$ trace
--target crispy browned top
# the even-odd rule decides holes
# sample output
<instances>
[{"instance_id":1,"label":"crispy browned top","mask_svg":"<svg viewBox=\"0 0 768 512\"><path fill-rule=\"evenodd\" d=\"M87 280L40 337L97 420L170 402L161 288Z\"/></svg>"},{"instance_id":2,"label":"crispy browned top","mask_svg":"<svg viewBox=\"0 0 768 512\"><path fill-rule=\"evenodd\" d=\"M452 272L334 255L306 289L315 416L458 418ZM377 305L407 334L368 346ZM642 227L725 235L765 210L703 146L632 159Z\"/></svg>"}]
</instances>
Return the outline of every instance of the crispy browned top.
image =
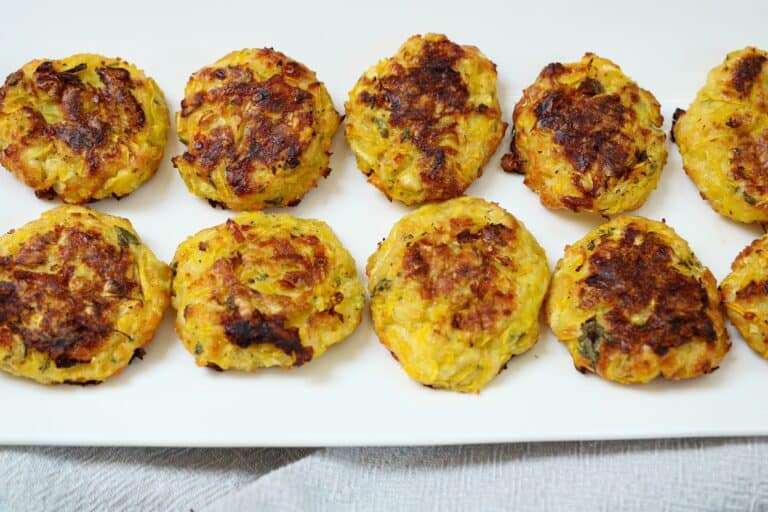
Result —
<instances>
[{"instance_id":1,"label":"crispy browned top","mask_svg":"<svg viewBox=\"0 0 768 512\"><path fill-rule=\"evenodd\" d=\"M446 39L436 41L425 40L418 57L417 66L407 68L396 62L392 64L390 72L380 78L374 86L377 93L361 92L357 99L360 103L388 110L390 114L388 122L392 126L403 130L403 141L409 140L423 153L421 178L429 184L425 188L426 200L438 200L453 197L462 193L466 186L457 181L447 166L446 157L455 153L454 149L439 143L444 137L456 134L456 126L452 123L446 123L445 119L451 116L466 114L471 110L467 85L455 68L456 62L465 55L464 48ZM491 116L495 114L486 107L477 111Z\"/></svg>"},{"instance_id":2,"label":"crispy browned top","mask_svg":"<svg viewBox=\"0 0 768 512\"><path fill-rule=\"evenodd\" d=\"M732 116L727 125L734 130L738 144L731 149L731 176L742 183L745 189L743 195L746 201L752 204L757 203L757 199L750 195L762 196L768 192L768 130L752 134L747 124L744 128L738 116Z\"/></svg>"},{"instance_id":3,"label":"crispy browned top","mask_svg":"<svg viewBox=\"0 0 768 512\"><path fill-rule=\"evenodd\" d=\"M281 68L281 72L263 81L256 79L251 70L243 66L232 66L202 69L193 79L212 81L216 86L182 100L181 117L188 117L201 108L217 114L201 118L198 132L190 142L187 151L180 157L191 163L195 163L209 173L221 164L226 165L226 178L233 191L240 196L254 192L258 184L253 182L251 175L256 165L271 168L273 173L280 169L293 169L299 165L301 156L312 140L301 133L314 123L313 94L289 82L291 78L303 76L309 72L302 64L288 61ZM210 129L210 125L218 123L220 116L238 116L238 132L234 133L230 126L225 125Z\"/></svg>"},{"instance_id":4,"label":"crispy browned top","mask_svg":"<svg viewBox=\"0 0 768 512\"><path fill-rule=\"evenodd\" d=\"M313 355L312 346L302 346L298 328L287 326L287 317L312 307L309 303L312 288L322 282L331 270L326 248L315 235L294 236L289 239L273 237L259 240L249 238L249 225L239 225L231 221L227 225L239 243L254 243L267 250L265 258L253 258L246 252L216 261L212 269L218 284L211 300L225 307L220 320L228 340L242 348L257 344L270 344L287 354L295 357L294 365L299 366L311 360ZM275 278L278 288L276 293L266 296L250 286L240 277L246 270L257 268L264 278ZM344 299L339 292L329 309L315 314L337 317L334 306ZM267 313L258 309L257 304L269 304L271 312L279 309L280 313ZM291 297L281 294L281 290L287 294L293 291L308 292Z\"/></svg>"},{"instance_id":5,"label":"crispy browned top","mask_svg":"<svg viewBox=\"0 0 768 512\"><path fill-rule=\"evenodd\" d=\"M554 142L562 147L566 157L577 172L573 174L572 183L583 193L583 197L564 197L563 202L570 208L576 210L582 207L590 207L596 198L606 187L610 179L622 179L631 173L635 165L648 157L644 152L635 152L632 139L621 131L623 125L633 120L635 113L623 105L620 97L616 94L604 94L604 89L598 80L587 78L576 88L559 87L549 92L539 101L534 110L539 126L552 131ZM588 172L591 177L591 188L585 188L580 176ZM515 159L506 159L507 171L516 171Z\"/></svg>"},{"instance_id":6,"label":"crispy browned top","mask_svg":"<svg viewBox=\"0 0 768 512\"><path fill-rule=\"evenodd\" d=\"M512 314L516 305L514 291L500 275L500 268L514 268L514 262L505 255L505 250L515 241L516 233L514 229L501 224L488 224L478 229L470 219L452 219L447 229L417 240L406 247L403 262L404 278L416 281L422 298L426 301L447 297L451 305L451 326L456 329L475 332L492 330L499 320Z\"/></svg>"},{"instance_id":7,"label":"crispy browned top","mask_svg":"<svg viewBox=\"0 0 768 512\"><path fill-rule=\"evenodd\" d=\"M587 309L595 308L600 304L608 305L611 309L604 315L609 325L604 326L606 335L604 341L619 348L622 352L636 352L649 345L659 356L697 336L713 343L716 339L715 327L707 314L709 303L707 291L696 278L682 273L672 266L672 251L659 236L651 232L644 232L631 223L620 240L606 239L600 242L589 259L590 275L582 281L583 285L579 291L580 307ZM633 315L638 315L647 320L638 324L632 322Z\"/></svg>"},{"instance_id":8,"label":"crispy browned top","mask_svg":"<svg viewBox=\"0 0 768 512\"><path fill-rule=\"evenodd\" d=\"M749 94L755 80L760 73L767 59L763 54L752 53L744 56L737 62L733 70L731 84L736 91L742 96Z\"/></svg>"},{"instance_id":9,"label":"crispy browned top","mask_svg":"<svg viewBox=\"0 0 768 512\"><path fill-rule=\"evenodd\" d=\"M24 110L32 122L31 131L19 142L29 145L33 140L52 140L56 138L65 143L72 151L82 154L88 163L91 172L96 172L104 161L116 155L120 148L113 141L121 140L142 129L145 123L145 114L140 104L131 92L140 82L131 78L129 71L119 67L100 67L95 70L103 84L99 87L83 82L77 74L86 69L86 64L82 63L67 70L57 71L51 61L45 61L37 67L29 80L24 80L21 70L9 76L0 92L1 101L9 87L24 87L29 95L42 101L51 101L60 108L63 118L61 122L48 124L36 105L25 106ZM20 149L12 143L5 151L9 155Z\"/></svg>"},{"instance_id":10,"label":"crispy browned top","mask_svg":"<svg viewBox=\"0 0 768 512\"><path fill-rule=\"evenodd\" d=\"M13 336L20 336L27 350L32 349L49 355L61 369L83 362L88 362L96 354L107 337L116 331L114 327L119 304L126 300L140 300L141 290L137 280L134 258L128 248L108 243L99 232L59 226L52 230L29 239L14 256L0 258L0 344L10 345Z\"/></svg>"},{"instance_id":11,"label":"crispy browned top","mask_svg":"<svg viewBox=\"0 0 768 512\"><path fill-rule=\"evenodd\" d=\"M757 298L763 298L768 297L768 280L765 280L757 282L753 280L748 283L745 287L736 292L736 298L739 300L749 300Z\"/></svg>"}]
</instances>

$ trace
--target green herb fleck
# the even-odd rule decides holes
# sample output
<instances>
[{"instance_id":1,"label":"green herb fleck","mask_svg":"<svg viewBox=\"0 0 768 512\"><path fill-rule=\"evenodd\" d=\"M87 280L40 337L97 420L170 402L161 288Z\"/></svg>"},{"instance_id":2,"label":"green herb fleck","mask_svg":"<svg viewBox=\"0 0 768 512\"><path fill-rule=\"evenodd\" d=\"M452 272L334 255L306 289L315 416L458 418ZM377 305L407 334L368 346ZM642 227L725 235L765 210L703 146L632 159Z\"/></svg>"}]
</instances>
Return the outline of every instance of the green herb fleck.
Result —
<instances>
[{"instance_id":1,"label":"green herb fleck","mask_svg":"<svg viewBox=\"0 0 768 512\"><path fill-rule=\"evenodd\" d=\"M64 70L63 73L75 74L83 71L87 69L87 65L85 63L81 63L69 69Z\"/></svg>"},{"instance_id":2,"label":"green herb fleck","mask_svg":"<svg viewBox=\"0 0 768 512\"><path fill-rule=\"evenodd\" d=\"M698 268L697 262L694 257L690 257L685 259L680 259L678 262L679 265L689 270L695 270L697 266Z\"/></svg>"},{"instance_id":3,"label":"green herb fleck","mask_svg":"<svg viewBox=\"0 0 768 512\"><path fill-rule=\"evenodd\" d=\"M410 129L406 128L405 128L401 135L400 142L405 142L411 139L412 135Z\"/></svg>"},{"instance_id":4,"label":"green herb fleck","mask_svg":"<svg viewBox=\"0 0 768 512\"><path fill-rule=\"evenodd\" d=\"M268 276L266 273L258 273L252 277L252 278L248 281L252 283L257 282L262 282L266 280L267 280Z\"/></svg>"},{"instance_id":5,"label":"green herb fleck","mask_svg":"<svg viewBox=\"0 0 768 512\"><path fill-rule=\"evenodd\" d=\"M608 228L600 234L600 238L603 239L612 237L614 234L614 229L616 228Z\"/></svg>"},{"instance_id":6,"label":"green herb fleck","mask_svg":"<svg viewBox=\"0 0 768 512\"><path fill-rule=\"evenodd\" d=\"M121 247L126 247L131 244L134 245L139 245L140 243L139 239L131 232L117 225L115 228L117 235L118 242Z\"/></svg>"},{"instance_id":7,"label":"green herb fleck","mask_svg":"<svg viewBox=\"0 0 768 512\"><path fill-rule=\"evenodd\" d=\"M51 361L47 360L37 369L41 372L45 372L50 366L50 362Z\"/></svg>"},{"instance_id":8,"label":"green herb fleck","mask_svg":"<svg viewBox=\"0 0 768 512\"><path fill-rule=\"evenodd\" d=\"M373 122L377 127L382 138L389 138L389 131L386 122L379 118L375 117L374 116L373 121Z\"/></svg>"},{"instance_id":9,"label":"green herb fleck","mask_svg":"<svg viewBox=\"0 0 768 512\"><path fill-rule=\"evenodd\" d=\"M376 295L376 294L389 289L391 285L391 281L389 279L383 278L375 285L372 291L372 295Z\"/></svg>"},{"instance_id":10,"label":"green herb fleck","mask_svg":"<svg viewBox=\"0 0 768 512\"><path fill-rule=\"evenodd\" d=\"M520 341L525 335L527 333L524 332L520 333L511 333L508 339L508 344L513 345Z\"/></svg>"},{"instance_id":11,"label":"green herb fleck","mask_svg":"<svg viewBox=\"0 0 768 512\"><path fill-rule=\"evenodd\" d=\"M117 329L113 329L113 332L117 333L123 336L129 340L129 341L133 341L133 337L126 333Z\"/></svg>"},{"instance_id":12,"label":"green herb fleck","mask_svg":"<svg viewBox=\"0 0 768 512\"><path fill-rule=\"evenodd\" d=\"M599 360L600 354L600 349L601 345L606 339L605 330L594 317L585 322L581 327L581 335L578 339L579 349L580 354L594 364Z\"/></svg>"},{"instance_id":13,"label":"green herb fleck","mask_svg":"<svg viewBox=\"0 0 768 512\"><path fill-rule=\"evenodd\" d=\"M203 353L203 348L200 342L197 342L195 346L194 351L195 355L199 355Z\"/></svg>"},{"instance_id":14,"label":"green herb fleck","mask_svg":"<svg viewBox=\"0 0 768 512\"><path fill-rule=\"evenodd\" d=\"M758 200L754 197L749 194L745 191L743 191L742 194L745 201L749 204L755 206L758 202Z\"/></svg>"},{"instance_id":15,"label":"green herb fleck","mask_svg":"<svg viewBox=\"0 0 768 512\"><path fill-rule=\"evenodd\" d=\"M283 201L283 197L282 196L278 196L278 197L272 199L268 199L264 201L264 203L270 206L276 207L281 205Z\"/></svg>"}]
</instances>

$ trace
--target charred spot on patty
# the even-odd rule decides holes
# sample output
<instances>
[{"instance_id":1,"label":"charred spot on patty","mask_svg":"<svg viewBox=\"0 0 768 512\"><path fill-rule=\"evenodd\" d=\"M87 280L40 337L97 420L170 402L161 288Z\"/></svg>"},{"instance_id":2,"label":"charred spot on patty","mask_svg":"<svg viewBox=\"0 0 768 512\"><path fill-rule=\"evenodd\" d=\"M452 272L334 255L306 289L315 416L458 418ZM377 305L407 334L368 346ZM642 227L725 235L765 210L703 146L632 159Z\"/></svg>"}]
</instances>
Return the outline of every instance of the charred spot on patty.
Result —
<instances>
[{"instance_id":1,"label":"charred spot on patty","mask_svg":"<svg viewBox=\"0 0 768 512\"><path fill-rule=\"evenodd\" d=\"M514 263L501 253L503 248L514 242L516 235L515 230L502 224L488 224L479 228L470 221L453 219L447 231L438 231L433 235L416 240L407 246L403 259L404 277L418 283L421 297L428 301L441 297L449 297L452 307L451 326L456 329L470 331L484 331L490 329L502 318L509 315L515 309L515 296L512 289L503 289L500 285L498 267L513 267Z\"/></svg>"},{"instance_id":2,"label":"charred spot on patty","mask_svg":"<svg viewBox=\"0 0 768 512\"><path fill-rule=\"evenodd\" d=\"M715 342L717 337L713 323L708 314L710 303L706 289L695 277L684 274L674 267L673 250L654 232L644 232L631 223L619 240L607 238L600 241L589 258L590 275L583 280L579 295L580 306L585 309L591 309L603 304L611 308L604 314L604 344L628 353L639 351L646 345L660 355L695 338Z\"/></svg>"},{"instance_id":3,"label":"charred spot on patty","mask_svg":"<svg viewBox=\"0 0 768 512\"><path fill-rule=\"evenodd\" d=\"M675 127L680 119L686 112L686 111L680 108L676 108L673 114L672 119L672 125L670 130L670 134L671 142L676 143L675 135L674 133Z\"/></svg>"},{"instance_id":4,"label":"charred spot on patty","mask_svg":"<svg viewBox=\"0 0 768 512\"><path fill-rule=\"evenodd\" d=\"M20 70L18 70L8 75L4 84L4 85L8 87L12 87L18 84L23 80L24 76L23 72Z\"/></svg>"},{"instance_id":5,"label":"charred spot on patty","mask_svg":"<svg viewBox=\"0 0 768 512\"><path fill-rule=\"evenodd\" d=\"M763 66L768 58L760 54L749 54L742 57L736 64L732 74L731 85L741 96L746 96L751 90L754 82L762 70Z\"/></svg>"},{"instance_id":6,"label":"charred spot on patty","mask_svg":"<svg viewBox=\"0 0 768 512\"><path fill-rule=\"evenodd\" d=\"M554 78L566 72L566 68L563 64L558 62L553 62L544 67L540 74L540 78Z\"/></svg>"},{"instance_id":7,"label":"charred spot on patty","mask_svg":"<svg viewBox=\"0 0 768 512\"><path fill-rule=\"evenodd\" d=\"M64 384L84 387L100 385L104 381L97 380L75 381L70 380L66 380L62 382Z\"/></svg>"},{"instance_id":8,"label":"charred spot on patty","mask_svg":"<svg viewBox=\"0 0 768 512\"><path fill-rule=\"evenodd\" d=\"M525 174L525 162L518 152L516 140L516 131L513 125L511 136L509 151L510 152L502 156L501 166L504 171L510 173Z\"/></svg>"},{"instance_id":9,"label":"charred spot on patty","mask_svg":"<svg viewBox=\"0 0 768 512\"><path fill-rule=\"evenodd\" d=\"M107 242L98 231L59 226L55 229L29 238L0 270L0 340L16 335L22 339L25 347L47 355L61 368L89 362L107 338L113 333L119 305L124 301L136 300L134 296L140 289L131 252Z\"/></svg>"},{"instance_id":10,"label":"charred spot on patty","mask_svg":"<svg viewBox=\"0 0 768 512\"><path fill-rule=\"evenodd\" d=\"M136 348L138 349L135 349L129 361L129 364L133 363L133 361L137 359L142 360L146 354L146 353L145 349L141 348Z\"/></svg>"},{"instance_id":11,"label":"charred spot on patty","mask_svg":"<svg viewBox=\"0 0 768 512\"><path fill-rule=\"evenodd\" d=\"M585 96L591 97L605 92L603 85L597 80L593 78L589 77L581 82L578 87L578 91Z\"/></svg>"},{"instance_id":12,"label":"charred spot on patty","mask_svg":"<svg viewBox=\"0 0 768 512\"><path fill-rule=\"evenodd\" d=\"M249 318L229 318L224 320L224 332L228 339L240 348L246 348L252 345L265 344L270 344L287 354L294 357L294 366L300 366L312 359L313 355L313 348L302 346L298 329L293 327L286 327L285 318L279 315L267 315L255 309Z\"/></svg>"},{"instance_id":13,"label":"charred spot on patty","mask_svg":"<svg viewBox=\"0 0 768 512\"><path fill-rule=\"evenodd\" d=\"M764 297L768 297L768 280L756 281L752 280L744 287L736 292L736 298L739 300L747 300Z\"/></svg>"}]
</instances>

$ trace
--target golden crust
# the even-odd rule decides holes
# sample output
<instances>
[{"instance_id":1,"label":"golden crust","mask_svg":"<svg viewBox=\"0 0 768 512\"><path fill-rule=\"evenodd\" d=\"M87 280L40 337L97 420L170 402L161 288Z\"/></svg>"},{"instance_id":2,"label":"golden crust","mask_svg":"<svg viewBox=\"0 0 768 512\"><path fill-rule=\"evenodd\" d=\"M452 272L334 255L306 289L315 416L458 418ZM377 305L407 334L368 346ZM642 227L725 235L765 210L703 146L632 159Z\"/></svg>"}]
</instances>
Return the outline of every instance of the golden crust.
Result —
<instances>
[{"instance_id":1,"label":"golden crust","mask_svg":"<svg viewBox=\"0 0 768 512\"><path fill-rule=\"evenodd\" d=\"M683 379L699 376L714 371L730 348L721 301L713 275L694 255L685 241L663 223L633 216L621 216L600 226L566 249L554 272L545 311L554 334L566 345L578 370L595 372L606 379L622 383L645 383L660 375L668 379Z\"/></svg>"},{"instance_id":2,"label":"golden crust","mask_svg":"<svg viewBox=\"0 0 768 512\"><path fill-rule=\"evenodd\" d=\"M667 157L659 103L651 93L639 87L624 74L618 66L609 60L587 53L579 62L567 64L553 63L546 66L515 107L513 119L514 127L511 152L502 158L502 169L526 175L524 183L540 196L542 204L550 208L565 208L575 211L587 211L603 215L611 215L640 207L656 186Z\"/></svg>"},{"instance_id":3,"label":"golden crust","mask_svg":"<svg viewBox=\"0 0 768 512\"><path fill-rule=\"evenodd\" d=\"M751 47L728 54L724 62L710 71L705 85L700 90L687 112L676 110L673 134L681 153L685 171L699 189L702 195L718 213L740 222L768 223L768 128L768 52Z\"/></svg>"},{"instance_id":4,"label":"golden crust","mask_svg":"<svg viewBox=\"0 0 768 512\"><path fill-rule=\"evenodd\" d=\"M212 65L193 74L187 84L181 110L176 115L178 134L181 141L188 146L187 151L172 160L192 193L235 210L259 210L264 208L296 205L321 177L327 177L331 142L341 120L325 87L307 67L272 49L248 49L230 53Z\"/></svg>"},{"instance_id":5,"label":"golden crust","mask_svg":"<svg viewBox=\"0 0 768 512\"><path fill-rule=\"evenodd\" d=\"M151 341L169 303L171 270L156 258L140 240L128 220L103 214L79 206L61 206L45 213L38 219L0 237L0 369L47 384L60 383L90 384L98 383L119 372L135 357L143 355L142 348Z\"/></svg>"},{"instance_id":6,"label":"golden crust","mask_svg":"<svg viewBox=\"0 0 768 512\"><path fill-rule=\"evenodd\" d=\"M367 272L374 328L380 339L414 380L428 386L464 392L478 392L500 372L512 356L523 353L534 345L538 338L539 312L549 281L549 272L545 252L520 222L496 204L472 197L464 197L422 207L398 221L368 261Z\"/></svg>"},{"instance_id":7,"label":"golden crust","mask_svg":"<svg viewBox=\"0 0 768 512\"><path fill-rule=\"evenodd\" d=\"M429 34L409 38L394 57L382 60L365 73L350 92L346 106L345 135L356 157L358 168L388 197L409 205L449 199L461 195L479 175L503 137L507 125L501 121L500 107L496 94L496 66L475 47L455 45L443 35Z\"/></svg>"},{"instance_id":8,"label":"golden crust","mask_svg":"<svg viewBox=\"0 0 768 512\"><path fill-rule=\"evenodd\" d=\"M745 248L737 257L732 264L732 272L721 282L721 291L729 319L737 328L749 346L763 357L768 359L768 271L768 235L764 235Z\"/></svg>"},{"instance_id":9,"label":"golden crust","mask_svg":"<svg viewBox=\"0 0 768 512\"><path fill-rule=\"evenodd\" d=\"M173 304L177 311L176 329L185 347L193 354L198 365L224 370L231 369L250 371L269 366L299 366L319 356L330 346L341 341L351 334L360 322L364 301L364 291L358 277L354 260L323 221L295 218L287 214L241 213L223 224L198 232L180 245L174 258Z\"/></svg>"},{"instance_id":10,"label":"golden crust","mask_svg":"<svg viewBox=\"0 0 768 512\"><path fill-rule=\"evenodd\" d=\"M169 123L168 112L163 95L156 83L136 67L118 58L108 58L91 54L80 54L59 60L33 60L9 76L0 90L0 163L43 198L59 197L66 203L80 204L112 196L121 197L129 194L154 175L163 157Z\"/></svg>"}]
</instances>

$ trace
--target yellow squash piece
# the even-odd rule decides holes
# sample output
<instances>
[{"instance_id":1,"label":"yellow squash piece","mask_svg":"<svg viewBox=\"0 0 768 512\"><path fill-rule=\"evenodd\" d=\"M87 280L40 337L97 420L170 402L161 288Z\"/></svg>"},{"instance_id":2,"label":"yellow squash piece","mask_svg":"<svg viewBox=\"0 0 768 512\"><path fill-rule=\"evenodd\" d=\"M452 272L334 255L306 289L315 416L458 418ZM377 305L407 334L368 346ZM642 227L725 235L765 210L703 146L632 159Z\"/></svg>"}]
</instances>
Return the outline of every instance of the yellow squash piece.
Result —
<instances>
[{"instance_id":1,"label":"yellow squash piece","mask_svg":"<svg viewBox=\"0 0 768 512\"><path fill-rule=\"evenodd\" d=\"M645 383L660 375L668 379L682 379L695 377L715 371L730 347L721 301L713 275L695 256L686 242L664 223L634 216L621 216L602 225L571 246L566 247L564 257L557 263L546 304L546 314L552 331L568 349L578 370L594 372L606 379L622 383Z\"/></svg>"},{"instance_id":2,"label":"yellow squash piece","mask_svg":"<svg viewBox=\"0 0 768 512\"><path fill-rule=\"evenodd\" d=\"M296 218L286 214L269 214L254 212L241 214L223 224L198 232L178 246L174 259L173 304L177 312L176 329L185 347L193 354L198 365L224 370L233 369L249 371L271 366L289 367L302 365L321 355L328 347L348 337L359 324L364 304L364 291L358 277L354 260L323 221Z\"/></svg>"},{"instance_id":3,"label":"yellow squash piece","mask_svg":"<svg viewBox=\"0 0 768 512\"><path fill-rule=\"evenodd\" d=\"M539 312L549 281L549 272L545 252L521 223L496 204L472 197L463 197L437 204L424 206L398 221L368 261L367 272L374 328L380 339L413 379L427 386L463 392L478 392L502 370L512 356L525 352L537 342L539 328Z\"/></svg>"},{"instance_id":4,"label":"yellow squash piece","mask_svg":"<svg viewBox=\"0 0 768 512\"><path fill-rule=\"evenodd\" d=\"M320 178L328 175L331 142L341 120L325 87L307 67L272 49L247 49L233 52L193 74L187 84L181 110L176 115L178 135L188 150L172 160L191 192L216 204L235 210L259 210L264 208L296 205Z\"/></svg>"},{"instance_id":5,"label":"yellow squash piece","mask_svg":"<svg viewBox=\"0 0 768 512\"><path fill-rule=\"evenodd\" d=\"M497 148L505 132L506 124L502 122L500 108L496 93L496 66L474 46L459 46L438 33L410 37L394 57L383 60L365 72L351 91L346 106L346 137L356 157L359 169L388 197L410 205L449 199L461 195L482 172L484 166Z\"/></svg>"},{"instance_id":6,"label":"yellow squash piece","mask_svg":"<svg viewBox=\"0 0 768 512\"><path fill-rule=\"evenodd\" d=\"M510 153L503 157L502 166L505 171L525 174L524 184L540 195L542 204L550 208L592 212L605 216L639 208L656 186L667 157L659 103L651 93L639 87L623 73L619 66L608 60L587 52L579 62L566 64L552 63L544 68L534 83L525 90L514 111L514 132Z\"/></svg>"},{"instance_id":7,"label":"yellow squash piece","mask_svg":"<svg viewBox=\"0 0 768 512\"><path fill-rule=\"evenodd\" d=\"M768 235L764 235L745 248L737 257L732 265L732 272L721 282L721 291L729 318L737 328L749 346L768 360Z\"/></svg>"},{"instance_id":8,"label":"yellow squash piece","mask_svg":"<svg viewBox=\"0 0 768 512\"><path fill-rule=\"evenodd\" d=\"M679 110L675 113L676 121L673 127L673 134L681 153L685 171L715 211L736 221L748 223L768 223L768 64L768 55L765 51L750 47L729 53L724 62L710 71L706 82L686 112Z\"/></svg>"},{"instance_id":9,"label":"yellow squash piece","mask_svg":"<svg viewBox=\"0 0 768 512\"><path fill-rule=\"evenodd\" d=\"M0 369L47 384L61 383L86 384L98 383L119 372L135 357L143 357L142 348L152 340L169 302L171 274L168 266L158 260L141 241L128 220L107 215L80 206L61 206L45 213L38 219L0 237Z\"/></svg>"},{"instance_id":10,"label":"yellow squash piece","mask_svg":"<svg viewBox=\"0 0 768 512\"><path fill-rule=\"evenodd\" d=\"M81 204L112 196L121 197L131 193L155 174L163 157L169 123L168 111L163 94L155 82L136 67L120 59L90 54L80 54L59 60L33 60L9 76L0 90L0 163L43 198L59 198L67 203Z\"/></svg>"}]
</instances>

